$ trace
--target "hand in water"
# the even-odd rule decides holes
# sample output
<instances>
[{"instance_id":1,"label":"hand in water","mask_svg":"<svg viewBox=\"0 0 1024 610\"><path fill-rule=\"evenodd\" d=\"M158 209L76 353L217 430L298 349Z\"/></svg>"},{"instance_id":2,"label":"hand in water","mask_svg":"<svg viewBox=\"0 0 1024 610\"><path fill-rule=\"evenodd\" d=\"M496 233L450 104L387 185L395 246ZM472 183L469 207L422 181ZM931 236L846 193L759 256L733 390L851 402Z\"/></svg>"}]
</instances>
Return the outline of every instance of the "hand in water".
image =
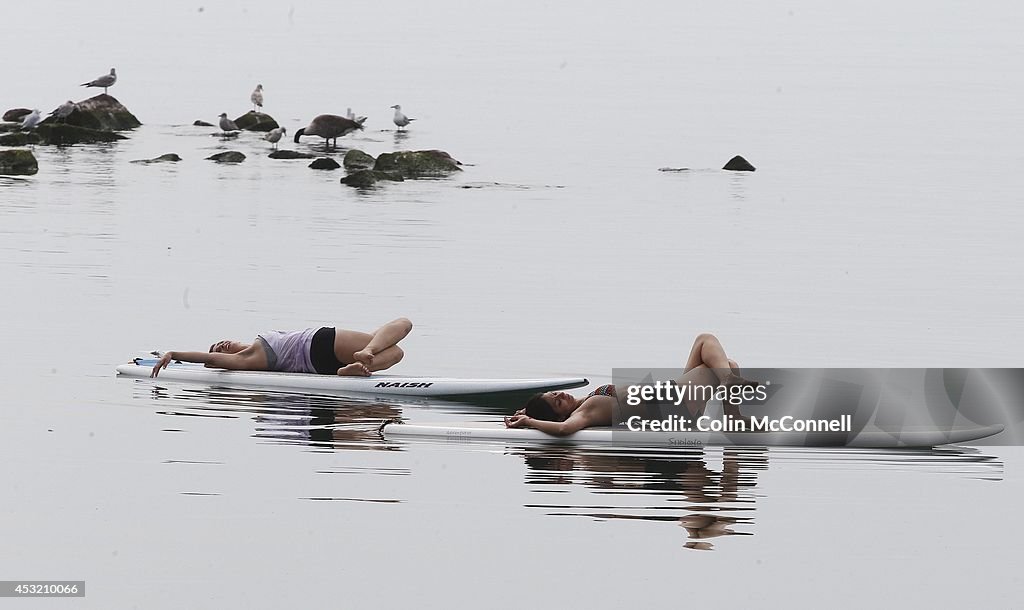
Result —
<instances>
[{"instance_id":1,"label":"hand in water","mask_svg":"<svg viewBox=\"0 0 1024 610\"><path fill-rule=\"evenodd\" d=\"M162 355L158 361L154 366L151 373L151 378L156 378L158 375L160 370L167 367L169 363L173 360L170 351Z\"/></svg>"}]
</instances>

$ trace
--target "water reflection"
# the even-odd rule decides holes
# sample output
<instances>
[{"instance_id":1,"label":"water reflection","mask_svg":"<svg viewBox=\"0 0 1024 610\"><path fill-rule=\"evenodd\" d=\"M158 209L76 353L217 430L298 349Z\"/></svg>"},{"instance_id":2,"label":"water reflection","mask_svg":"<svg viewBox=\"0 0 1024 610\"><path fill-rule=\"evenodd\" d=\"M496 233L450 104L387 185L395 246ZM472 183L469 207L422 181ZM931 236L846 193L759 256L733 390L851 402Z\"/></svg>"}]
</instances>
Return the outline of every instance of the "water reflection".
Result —
<instances>
[{"instance_id":1,"label":"water reflection","mask_svg":"<svg viewBox=\"0 0 1024 610\"><path fill-rule=\"evenodd\" d=\"M398 446L381 443L376 429L383 420L400 417L403 412L398 404L370 399L272 392L257 392L218 386L202 388L152 386L137 393L168 405L156 412L162 415L177 417L223 418L235 419L250 416L256 425L252 437L277 443L303 445L329 451L341 448L369 450L401 450ZM170 427L167 431L179 431Z\"/></svg>"},{"instance_id":2,"label":"water reflection","mask_svg":"<svg viewBox=\"0 0 1024 610\"><path fill-rule=\"evenodd\" d=\"M548 502L529 503L525 507L543 510L550 516L574 516L600 520L633 520L678 523L685 533L684 548L712 551L717 537L754 535L757 498L769 495L763 489L758 493L758 475L767 470L770 463L799 462L802 468L844 471L885 468L887 473L899 470L958 476L982 480L1001 480L1003 465L998 459L972 448L949 447L917 451L830 450L752 447L711 448L671 453L642 453L578 447L545 447L515 450L511 453L523 458L528 469L525 481L531 492L542 494L569 493L580 487L596 498L588 503Z\"/></svg>"}]
</instances>

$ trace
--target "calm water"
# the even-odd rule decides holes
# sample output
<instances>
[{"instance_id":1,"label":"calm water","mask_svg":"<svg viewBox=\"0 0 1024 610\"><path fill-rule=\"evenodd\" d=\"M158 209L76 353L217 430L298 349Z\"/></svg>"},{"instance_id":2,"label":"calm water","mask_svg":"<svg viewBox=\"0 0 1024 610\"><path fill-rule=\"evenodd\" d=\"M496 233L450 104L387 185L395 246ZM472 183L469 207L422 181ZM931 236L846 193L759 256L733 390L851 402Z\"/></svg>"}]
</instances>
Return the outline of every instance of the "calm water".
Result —
<instances>
[{"instance_id":1,"label":"calm water","mask_svg":"<svg viewBox=\"0 0 1024 610\"><path fill-rule=\"evenodd\" d=\"M209 2L187 6L116 2L93 4L36 2L33 18L5 31L0 50L27 59L6 67L0 107L37 106L45 111L90 94L75 86L116 66L121 80L110 91L146 124L117 145L36 149L41 173L25 180L0 178L0 311L6 321L0 360L0 480L4 493L0 579L86 579L88 596L59 606L100 608L279 607L310 604L433 607L614 606L637 600L741 606L763 601L800 607L922 604L1012 606L1024 453L1019 447L946 448L922 453L721 449L672 455L575 448L383 442L374 432L381 419L400 416L417 421L487 420L505 411L496 407L381 402L118 380L112 368L139 350L197 348L223 338L247 339L264 329L329 324L365 329L402 314L415 320L402 371L467 376L584 375L600 383L617 367L681 365L695 333L714 330L739 363L750 366L1023 366L1020 261L1024 181L1017 167L1024 126L1019 78L1024 56L1019 5L861 3L844 9L805 2L710 6L669 3L576 9L543 3L483 4ZM440 147L465 163L465 172L448 180L405 182L362 193L338 184L339 174L265 157L269 146L252 133L226 143L191 121L242 114L257 81L266 87L266 110L293 132L318 113L368 114L366 131L341 142L370 152ZM202 158L231 148L247 154L244 164L220 167ZM759 167L752 175L717 171L735 153ZM390 104L418 119L403 136L392 131ZM185 158L176 166L129 163L170 151Z\"/></svg>"}]
</instances>

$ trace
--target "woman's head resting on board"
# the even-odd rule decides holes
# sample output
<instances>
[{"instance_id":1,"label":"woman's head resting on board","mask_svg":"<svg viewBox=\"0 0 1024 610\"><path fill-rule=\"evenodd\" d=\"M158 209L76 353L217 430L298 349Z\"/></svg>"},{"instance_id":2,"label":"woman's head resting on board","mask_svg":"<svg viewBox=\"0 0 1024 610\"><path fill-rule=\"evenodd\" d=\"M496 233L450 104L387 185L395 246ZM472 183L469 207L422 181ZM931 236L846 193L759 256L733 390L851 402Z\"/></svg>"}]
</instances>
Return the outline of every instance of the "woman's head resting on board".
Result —
<instances>
[{"instance_id":1,"label":"woman's head resting on board","mask_svg":"<svg viewBox=\"0 0 1024 610\"><path fill-rule=\"evenodd\" d=\"M573 396L565 392L553 391L535 394L527 402L524 410L526 415L534 419L550 421L565 421L577 408L577 401Z\"/></svg>"},{"instance_id":2,"label":"woman's head resting on board","mask_svg":"<svg viewBox=\"0 0 1024 610\"><path fill-rule=\"evenodd\" d=\"M226 353L231 354L238 353L246 349L248 345L240 342L228 340L224 340L215 343L210 346L209 351L211 353Z\"/></svg>"}]
</instances>

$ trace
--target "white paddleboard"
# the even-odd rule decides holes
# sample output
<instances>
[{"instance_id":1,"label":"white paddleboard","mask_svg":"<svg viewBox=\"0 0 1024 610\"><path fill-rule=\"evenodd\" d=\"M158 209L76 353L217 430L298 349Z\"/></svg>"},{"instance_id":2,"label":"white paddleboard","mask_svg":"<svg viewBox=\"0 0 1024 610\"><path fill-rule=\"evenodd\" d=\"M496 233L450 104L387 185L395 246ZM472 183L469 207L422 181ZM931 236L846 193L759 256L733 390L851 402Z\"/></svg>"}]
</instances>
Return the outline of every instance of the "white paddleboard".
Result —
<instances>
[{"instance_id":1,"label":"white paddleboard","mask_svg":"<svg viewBox=\"0 0 1024 610\"><path fill-rule=\"evenodd\" d=\"M607 427L588 428L564 437L556 437L534 429L509 429L501 422L445 424L408 424L395 421L385 423L380 430L387 439L428 439L459 443L478 441L522 443L559 443L614 444L626 447L692 448L706 446L781 446L899 448L908 447L927 447L978 440L1001 432L1005 427L998 425L941 431L922 429L893 432L881 430L863 430L853 435L848 433L766 432L736 432L732 433L698 432L665 433L657 432L635 432Z\"/></svg>"},{"instance_id":2,"label":"white paddleboard","mask_svg":"<svg viewBox=\"0 0 1024 610\"><path fill-rule=\"evenodd\" d=\"M580 387L590 383L584 378L573 378L481 379L375 374L369 377L342 377L334 375L254 371L237 371L209 368L201 364L173 362L160 372L157 381L162 380L249 387L284 389L288 390L430 397L479 395L503 393L527 393ZM119 376L135 378L149 378L156 359L137 359L133 362L115 367Z\"/></svg>"}]
</instances>

